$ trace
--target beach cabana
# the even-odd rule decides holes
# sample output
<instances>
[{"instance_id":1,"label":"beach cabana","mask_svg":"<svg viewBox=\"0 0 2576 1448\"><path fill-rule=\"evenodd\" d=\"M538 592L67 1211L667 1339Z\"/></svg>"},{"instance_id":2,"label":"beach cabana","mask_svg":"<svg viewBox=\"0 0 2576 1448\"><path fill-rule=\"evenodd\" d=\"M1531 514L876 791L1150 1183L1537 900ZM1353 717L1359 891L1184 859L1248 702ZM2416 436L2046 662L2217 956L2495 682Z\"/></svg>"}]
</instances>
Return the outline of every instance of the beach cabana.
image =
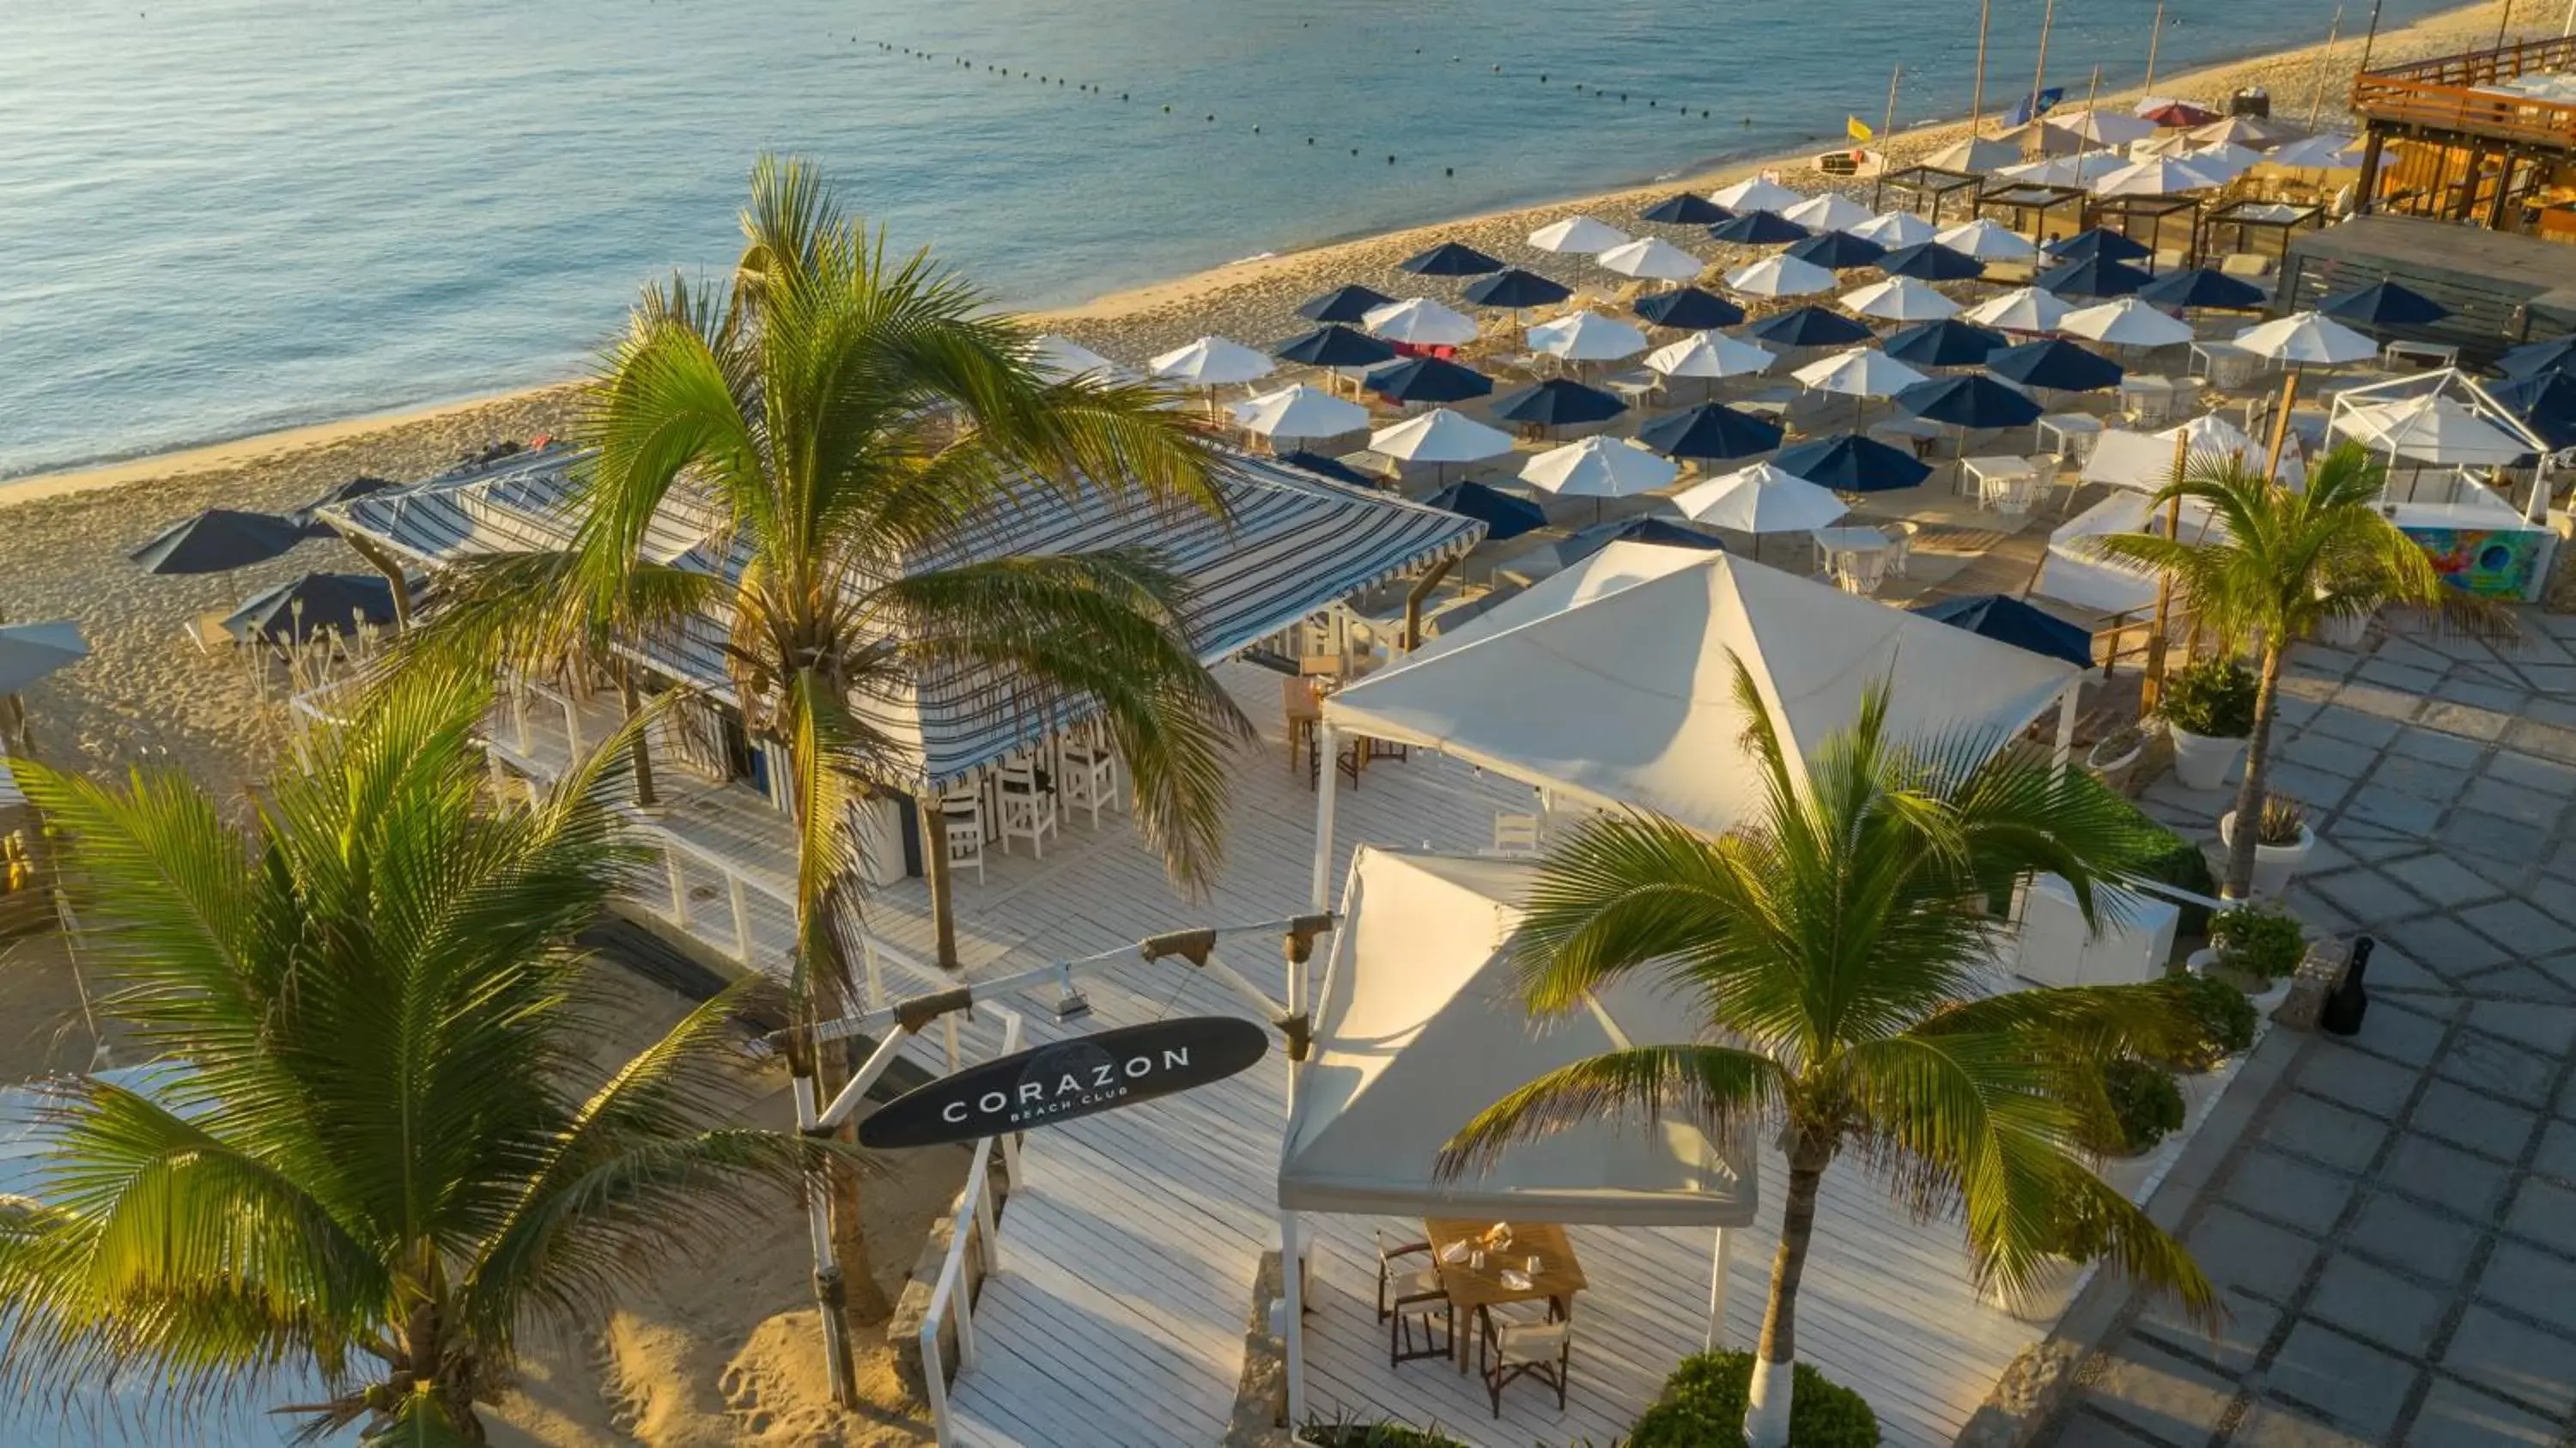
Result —
<instances>
[{"instance_id":1,"label":"beach cabana","mask_svg":"<svg viewBox=\"0 0 2576 1448\"><path fill-rule=\"evenodd\" d=\"M2152 255L2139 263L2147 266L2156 254L2173 252L2188 258L2198 255L2201 243L2200 223L2202 202L2197 196L2129 194L2102 198L2093 211L2098 225L2115 229L2117 234L2140 242ZM2170 239L2167 234L2169 229L2177 233Z\"/></svg>"},{"instance_id":2,"label":"beach cabana","mask_svg":"<svg viewBox=\"0 0 2576 1448\"><path fill-rule=\"evenodd\" d=\"M2080 186L2021 179L1999 179L1997 183L1978 193L1974 200L1975 218L1995 220L2007 230L2027 236L2048 237L2080 226L2089 194Z\"/></svg>"},{"instance_id":3,"label":"beach cabana","mask_svg":"<svg viewBox=\"0 0 2576 1448\"><path fill-rule=\"evenodd\" d=\"M2287 256L2291 242L2300 232L2322 230L2327 222L2323 206L2278 200L2239 199L2222 203L2204 216L2201 226L2203 254L2207 256L2240 255L2261 257L2275 263Z\"/></svg>"},{"instance_id":4,"label":"beach cabana","mask_svg":"<svg viewBox=\"0 0 2576 1448\"><path fill-rule=\"evenodd\" d=\"M1953 207L1973 215L1973 200L1987 171L2016 161L2019 154L1990 140L1961 143L1936 154L1925 163L1885 172L1877 181L1872 204L1884 208L1892 191L1906 214L1917 215L1937 228L1946 210Z\"/></svg>"},{"instance_id":5,"label":"beach cabana","mask_svg":"<svg viewBox=\"0 0 2576 1448\"><path fill-rule=\"evenodd\" d=\"M305 528L290 520L272 514L210 508L165 530L129 556L147 573L159 575L190 575L228 571L281 556L309 536Z\"/></svg>"},{"instance_id":6,"label":"beach cabana","mask_svg":"<svg viewBox=\"0 0 2576 1448\"><path fill-rule=\"evenodd\" d=\"M1684 286L1675 289L1652 293L1639 298L1631 307L1633 313L1654 326L1702 331L1736 325L1746 319L1743 309L1732 301L1695 286Z\"/></svg>"}]
</instances>

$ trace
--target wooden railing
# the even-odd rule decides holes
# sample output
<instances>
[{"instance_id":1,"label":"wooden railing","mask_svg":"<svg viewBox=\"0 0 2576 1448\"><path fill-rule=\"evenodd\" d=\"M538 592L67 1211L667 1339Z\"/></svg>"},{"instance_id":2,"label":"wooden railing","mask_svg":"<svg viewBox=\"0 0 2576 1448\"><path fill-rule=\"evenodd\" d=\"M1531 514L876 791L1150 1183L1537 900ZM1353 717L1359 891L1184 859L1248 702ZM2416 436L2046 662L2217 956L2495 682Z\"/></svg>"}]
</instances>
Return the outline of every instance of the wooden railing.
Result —
<instances>
[{"instance_id":1,"label":"wooden railing","mask_svg":"<svg viewBox=\"0 0 2576 1448\"><path fill-rule=\"evenodd\" d=\"M2576 105L2496 93L2485 88L2528 74L2576 72L2576 37L2562 37L2363 72L2355 78L2353 109L2373 121L2459 131L2509 141L2576 149Z\"/></svg>"}]
</instances>

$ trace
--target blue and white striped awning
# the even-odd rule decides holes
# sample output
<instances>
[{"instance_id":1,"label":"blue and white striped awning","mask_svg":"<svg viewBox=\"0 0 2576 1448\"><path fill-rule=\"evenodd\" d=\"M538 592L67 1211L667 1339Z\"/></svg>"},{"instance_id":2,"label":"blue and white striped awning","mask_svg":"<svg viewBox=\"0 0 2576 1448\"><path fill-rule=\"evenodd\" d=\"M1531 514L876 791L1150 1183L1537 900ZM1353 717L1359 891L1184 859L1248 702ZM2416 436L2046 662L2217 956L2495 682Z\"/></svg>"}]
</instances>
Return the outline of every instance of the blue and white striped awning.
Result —
<instances>
[{"instance_id":1,"label":"blue and white striped awning","mask_svg":"<svg viewBox=\"0 0 2576 1448\"><path fill-rule=\"evenodd\" d=\"M907 574L988 558L1150 546L1192 589L1185 624L1202 659L1213 663L1367 588L1473 547L1485 525L1451 513L1339 483L1269 460L1227 451L1218 477L1229 515L1220 519L1197 509L1116 502L1088 488L1074 495L1032 482L935 549L903 560ZM329 506L320 515L336 529L432 567L483 554L561 550L574 535L569 468L585 454L556 451ZM909 753L919 785L944 784L1063 726L1078 709L1041 710L999 671L981 671L852 699L855 711ZM642 550L657 561L736 579L748 554L706 500L676 490L649 528ZM729 703L737 703L723 653L731 618L721 606L666 637L637 641L632 650L645 664Z\"/></svg>"}]
</instances>

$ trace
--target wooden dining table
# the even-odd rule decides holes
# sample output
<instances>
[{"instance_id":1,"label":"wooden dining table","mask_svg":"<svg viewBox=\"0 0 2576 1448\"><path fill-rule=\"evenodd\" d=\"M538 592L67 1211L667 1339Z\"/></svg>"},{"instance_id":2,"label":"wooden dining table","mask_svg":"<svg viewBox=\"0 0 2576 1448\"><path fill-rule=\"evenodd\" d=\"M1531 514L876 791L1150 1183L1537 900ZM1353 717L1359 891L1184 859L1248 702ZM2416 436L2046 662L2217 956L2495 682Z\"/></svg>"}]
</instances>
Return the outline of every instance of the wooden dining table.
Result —
<instances>
[{"instance_id":1,"label":"wooden dining table","mask_svg":"<svg viewBox=\"0 0 2576 1448\"><path fill-rule=\"evenodd\" d=\"M1476 1309L1515 1302L1549 1301L1570 1307L1571 1296L1589 1285L1564 1226L1551 1223L1510 1223L1511 1245L1499 1250L1482 1247L1482 1238L1495 1224L1489 1220L1429 1218L1423 1223L1441 1285L1459 1314L1460 1325L1454 1344L1460 1373L1467 1371L1471 1325ZM1465 1242L1468 1254L1455 1263L1443 1256L1452 1244ZM1527 1286L1515 1286L1503 1278L1506 1270L1527 1277ZM1539 1271L1527 1273L1528 1259L1539 1257ZM1474 1266L1474 1252L1484 1251L1484 1266Z\"/></svg>"}]
</instances>

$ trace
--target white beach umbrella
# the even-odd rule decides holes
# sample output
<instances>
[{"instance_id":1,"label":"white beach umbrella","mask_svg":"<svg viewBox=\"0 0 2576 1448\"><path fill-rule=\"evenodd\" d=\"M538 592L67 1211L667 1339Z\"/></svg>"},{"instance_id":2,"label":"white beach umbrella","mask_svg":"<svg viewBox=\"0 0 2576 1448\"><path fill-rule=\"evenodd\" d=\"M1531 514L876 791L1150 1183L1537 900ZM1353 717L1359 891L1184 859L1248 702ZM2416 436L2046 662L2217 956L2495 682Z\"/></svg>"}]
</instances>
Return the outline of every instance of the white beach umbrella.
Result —
<instances>
[{"instance_id":1,"label":"white beach umbrella","mask_svg":"<svg viewBox=\"0 0 2576 1448\"><path fill-rule=\"evenodd\" d=\"M1678 464L1624 439L1597 435L1535 455L1525 463L1518 476L1533 486L1565 497L1625 498L1669 485L1678 475Z\"/></svg>"},{"instance_id":2,"label":"white beach umbrella","mask_svg":"<svg viewBox=\"0 0 2576 1448\"><path fill-rule=\"evenodd\" d=\"M1723 187L1712 193L1709 199L1732 211L1766 210L1778 213L1805 200L1802 194L1757 176Z\"/></svg>"},{"instance_id":3,"label":"white beach umbrella","mask_svg":"<svg viewBox=\"0 0 2576 1448\"><path fill-rule=\"evenodd\" d=\"M2286 143L2269 152L2263 159L2269 164L2297 169L2345 169L2359 166L2363 154L2351 136L2328 134Z\"/></svg>"},{"instance_id":4,"label":"white beach umbrella","mask_svg":"<svg viewBox=\"0 0 2576 1448\"><path fill-rule=\"evenodd\" d=\"M2189 343L2194 337L2193 329L2186 323L2133 296L2066 312L2060 319L2056 330L2110 345L2147 348Z\"/></svg>"},{"instance_id":5,"label":"white beach umbrella","mask_svg":"<svg viewBox=\"0 0 2576 1448\"><path fill-rule=\"evenodd\" d=\"M2227 454L2242 458L2256 451L2255 440L2243 430L2216 413L2208 413L2153 435L2167 444L2179 440L2185 444L2186 454Z\"/></svg>"},{"instance_id":6,"label":"white beach umbrella","mask_svg":"<svg viewBox=\"0 0 2576 1448\"><path fill-rule=\"evenodd\" d=\"M1526 241L1534 249L1559 255L1594 255L1623 245L1631 241L1629 235L1588 215L1579 214L1549 224L1530 233Z\"/></svg>"},{"instance_id":7,"label":"white beach umbrella","mask_svg":"<svg viewBox=\"0 0 2576 1448\"><path fill-rule=\"evenodd\" d=\"M1698 332L1650 352L1644 360L1647 367L1664 376L1712 379L1761 373L1777 360L1776 355L1763 347L1713 331Z\"/></svg>"},{"instance_id":8,"label":"white beach umbrella","mask_svg":"<svg viewBox=\"0 0 2576 1448\"><path fill-rule=\"evenodd\" d=\"M1646 238L1628 242L1602 251L1595 259L1607 271L1638 279L1686 282L1696 279L1708 265L1702 259L1672 244L1657 238Z\"/></svg>"},{"instance_id":9,"label":"white beach umbrella","mask_svg":"<svg viewBox=\"0 0 2576 1448\"><path fill-rule=\"evenodd\" d=\"M1371 434L1370 450L1407 462L1445 464L1476 462L1512 451L1511 436L1446 408L1437 408Z\"/></svg>"},{"instance_id":10,"label":"white beach umbrella","mask_svg":"<svg viewBox=\"0 0 2576 1448\"><path fill-rule=\"evenodd\" d=\"M2096 109L2065 115L2053 115L2048 118L2054 124L2070 131L2099 146L2120 147L2153 134L2158 128L2156 124L2140 116Z\"/></svg>"},{"instance_id":11,"label":"white beach umbrella","mask_svg":"<svg viewBox=\"0 0 2576 1448\"><path fill-rule=\"evenodd\" d=\"M2191 129L2186 133L2192 141L2201 144L2234 144L2265 151L2288 141L2295 133L2282 125L2248 116L2230 116Z\"/></svg>"},{"instance_id":12,"label":"white beach umbrella","mask_svg":"<svg viewBox=\"0 0 2576 1448\"><path fill-rule=\"evenodd\" d=\"M1365 407L1302 384L1297 385L1232 405L1229 411L1247 431L1264 437L1311 438L1332 437L1368 426L1371 416Z\"/></svg>"},{"instance_id":13,"label":"white beach umbrella","mask_svg":"<svg viewBox=\"0 0 2576 1448\"><path fill-rule=\"evenodd\" d=\"M1890 250L1934 240L1937 231L1932 224L1913 213L1900 211L1880 214L1868 221L1845 229L1853 236L1870 241Z\"/></svg>"},{"instance_id":14,"label":"white beach umbrella","mask_svg":"<svg viewBox=\"0 0 2576 1448\"><path fill-rule=\"evenodd\" d=\"M1832 490L1782 470L1766 461L1703 481L1674 496L1675 506L1692 521L1752 534L1804 532L1830 524L1848 511L1847 505Z\"/></svg>"},{"instance_id":15,"label":"white beach umbrella","mask_svg":"<svg viewBox=\"0 0 2576 1448\"><path fill-rule=\"evenodd\" d=\"M2233 340L2237 346L2273 362L2331 366L2366 360L2377 355L2380 348L2371 338L2316 312L2301 312L2263 323L2238 333Z\"/></svg>"},{"instance_id":16,"label":"white beach umbrella","mask_svg":"<svg viewBox=\"0 0 2576 1448\"><path fill-rule=\"evenodd\" d=\"M2414 461L2449 466L2507 466L2530 454L2534 449L2448 397L2428 395L2387 403L2351 407L2335 420L2335 428L2368 445Z\"/></svg>"},{"instance_id":17,"label":"white beach umbrella","mask_svg":"<svg viewBox=\"0 0 2576 1448\"><path fill-rule=\"evenodd\" d=\"M2085 186L2130 164L2126 156L2115 150L2092 150L2073 155L2051 156L2019 165L2002 168L1993 174L2003 179L2048 185Z\"/></svg>"},{"instance_id":18,"label":"white beach umbrella","mask_svg":"<svg viewBox=\"0 0 2576 1448\"><path fill-rule=\"evenodd\" d=\"M2123 151L2133 160L2142 160L2165 155L2183 155L2196 148L2199 143L2194 142L2186 131L2160 130L2155 134L2129 144Z\"/></svg>"},{"instance_id":19,"label":"white beach umbrella","mask_svg":"<svg viewBox=\"0 0 2576 1448\"><path fill-rule=\"evenodd\" d=\"M2071 309L2068 303L2051 292L2034 286L2025 286L1979 303L1961 314L1965 320L1981 325L2010 331L2031 332L2055 331Z\"/></svg>"},{"instance_id":20,"label":"white beach umbrella","mask_svg":"<svg viewBox=\"0 0 2576 1448\"><path fill-rule=\"evenodd\" d=\"M2019 148L2004 141L1991 138L1962 139L1927 156L1921 164L1938 169L1974 175L1984 175L2006 166L2017 164L2022 159Z\"/></svg>"},{"instance_id":21,"label":"white beach umbrella","mask_svg":"<svg viewBox=\"0 0 2576 1448\"><path fill-rule=\"evenodd\" d=\"M2032 241L1991 218L1980 218L1936 231L1932 239L1941 245L1986 262L2034 261L2040 254L2040 248Z\"/></svg>"},{"instance_id":22,"label":"white beach umbrella","mask_svg":"<svg viewBox=\"0 0 2576 1448\"><path fill-rule=\"evenodd\" d=\"M2183 153L2181 159L2198 169L2231 181L2265 160L2263 152L2237 144L2223 142L2205 146Z\"/></svg>"},{"instance_id":23,"label":"white beach umbrella","mask_svg":"<svg viewBox=\"0 0 2576 1448\"><path fill-rule=\"evenodd\" d=\"M1275 365L1270 357L1251 348L1222 337L1206 336L1152 359L1149 365L1154 377L1188 385L1210 387L1249 382L1272 373Z\"/></svg>"},{"instance_id":24,"label":"white beach umbrella","mask_svg":"<svg viewBox=\"0 0 2576 1448\"><path fill-rule=\"evenodd\" d=\"M1961 305L1924 282L1908 277L1896 277L1860 287L1841 296L1840 301L1845 308L1859 315L1905 322L1932 321L1954 316L1962 310Z\"/></svg>"},{"instance_id":25,"label":"white beach umbrella","mask_svg":"<svg viewBox=\"0 0 2576 1448\"><path fill-rule=\"evenodd\" d=\"M1925 374L1875 348L1853 348L1802 366L1791 374L1796 381L1815 390L1858 397L1885 398L1912 385L1929 380Z\"/></svg>"},{"instance_id":26,"label":"white beach umbrella","mask_svg":"<svg viewBox=\"0 0 2576 1448\"><path fill-rule=\"evenodd\" d=\"M1782 218L1817 231L1844 231L1873 219L1876 215L1868 208L1838 193L1827 192L1799 203L1780 213Z\"/></svg>"},{"instance_id":27,"label":"white beach umbrella","mask_svg":"<svg viewBox=\"0 0 2576 1448\"><path fill-rule=\"evenodd\" d=\"M1125 380L1132 376L1127 369L1061 336L1047 333L1032 340L1029 347L1028 363L1044 379L1056 383L1087 374L1103 380Z\"/></svg>"},{"instance_id":28,"label":"white beach umbrella","mask_svg":"<svg viewBox=\"0 0 2576 1448\"><path fill-rule=\"evenodd\" d=\"M1644 332L1633 325L1586 311L1527 328L1525 336L1532 349L1572 361L1607 361L1630 357L1647 350L1649 342Z\"/></svg>"},{"instance_id":29,"label":"white beach umbrella","mask_svg":"<svg viewBox=\"0 0 2576 1448\"><path fill-rule=\"evenodd\" d=\"M1767 297L1785 297L1810 295L1831 290L1836 284L1835 273L1820 266L1778 253L1725 273L1723 280L1726 287L1743 294Z\"/></svg>"},{"instance_id":30,"label":"white beach umbrella","mask_svg":"<svg viewBox=\"0 0 2576 1448\"><path fill-rule=\"evenodd\" d=\"M1382 305L1363 312L1362 323L1365 330L1385 340L1420 345L1462 345L1476 340L1479 328L1473 320L1429 298L1413 298Z\"/></svg>"},{"instance_id":31,"label":"white beach umbrella","mask_svg":"<svg viewBox=\"0 0 2576 1448\"><path fill-rule=\"evenodd\" d=\"M2225 178L2200 168L2187 159L2169 156L2158 156L2142 161L2132 162L2092 180L2089 184L2093 194L2107 197L2128 196L2162 196L2217 188L2225 183Z\"/></svg>"}]
</instances>

